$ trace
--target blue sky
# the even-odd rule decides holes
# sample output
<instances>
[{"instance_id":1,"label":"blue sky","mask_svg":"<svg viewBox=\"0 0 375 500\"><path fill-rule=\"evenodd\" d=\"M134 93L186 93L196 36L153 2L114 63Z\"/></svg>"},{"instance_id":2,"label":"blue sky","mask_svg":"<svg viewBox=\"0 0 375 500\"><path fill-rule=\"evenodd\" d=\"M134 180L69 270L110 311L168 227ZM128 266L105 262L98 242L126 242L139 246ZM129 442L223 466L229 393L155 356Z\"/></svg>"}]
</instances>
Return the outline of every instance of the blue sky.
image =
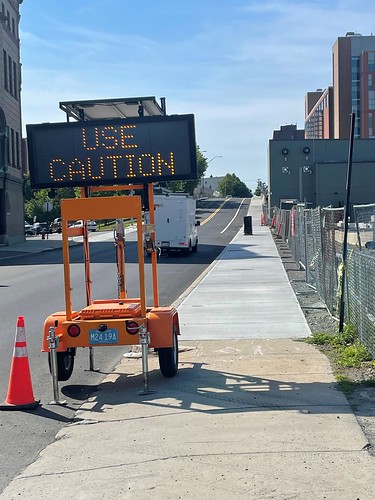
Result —
<instances>
[{"instance_id":1,"label":"blue sky","mask_svg":"<svg viewBox=\"0 0 375 500\"><path fill-rule=\"evenodd\" d=\"M23 124L65 121L65 116L57 104L66 100L145 96L166 97L168 114L194 113L197 141L208 160L214 158L209 164L208 175L224 175L228 172L234 173L253 190L258 179L267 182L267 146L274 130L291 123L303 128L305 94L318 88L325 88L332 83L332 47L338 36L344 36L348 30L368 35L375 32L375 0L350 1L346 0L317 1L281 0L131 0L25 0L20 8L21 14L20 34L21 44Z\"/></svg>"}]
</instances>

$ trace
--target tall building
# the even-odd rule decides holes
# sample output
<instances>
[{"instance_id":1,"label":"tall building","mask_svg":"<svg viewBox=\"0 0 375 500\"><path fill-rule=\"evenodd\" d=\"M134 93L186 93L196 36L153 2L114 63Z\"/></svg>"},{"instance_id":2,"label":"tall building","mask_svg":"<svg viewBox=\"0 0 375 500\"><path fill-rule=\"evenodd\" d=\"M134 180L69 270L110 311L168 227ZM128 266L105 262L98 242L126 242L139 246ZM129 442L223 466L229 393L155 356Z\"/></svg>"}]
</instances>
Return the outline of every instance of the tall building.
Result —
<instances>
[{"instance_id":1,"label":"tall building","mask_svg":"<svg viewBox=\"0 0 375 500\"><path fill-rule=\"evenodd\" d=\"M354 137L364 139L375 138L375 36L363 36L354 32L347 32L345 36L337 39L333 47L332 54L333 85L324 91L309 92L306 97L305 104L305 139L348 139L350 135L351 113L354 112L356 117L355 124Z\"/></svg>"},{"instance_id":2,"label":"tall building","mask_svg":"<svg viewBox=\"0 0 375 500\"><path fill-rule=\"evenodd\" d=\"M21 151L21 77L19 27L20 15L19 10L23 0L2 0L0 4L0 59L2 67L0 74L0 244L12 244L24 241L24 216L23 185Z\"/></svg>"},{"instance_id":3,"label":"tall building","mask_svg":"<svg viewBox=\"0 0 375 500\"><path fill-rule=\"evenodd\" d=\"M329 86L325 91L319 89L314 92L310 92L306 95L305 102L305 139L326 139L333 138L334 134L333 127L333 87Z\"/></svg>"},{"instance_id":4,"label":"tall building","mask_svg":"<svg viewBox=\"0 0 375 500\"><path fill-rule=\"evenodd\" d=\"M350 113L355 112L356 117L354 134L355 138L375 138L373 127L373 118L375 111L375 36L365 36L352 32L348 32L345 37L339 37L333 47L333 76L334 98L334 138L348 138L350 134Z\"/></svg>"},{"instance_id":5,"label":"tall building","mask_svg":"<svg viewBox=\"0 0 375 500\"><path fill-rule=\"evenodd\" d=\"M346 201L346 187L348 152L351 122L351 115L354 111L356 117L354 133L355 140L351 182L352 188L351 203L356 204L374 203L375 166L374 153L375 143L370 139L375 139L375 36L365 36L349 31L345 37L339 37L333 47L332 56L333 85L307 94L305 100L305 124L304 137L297 136L296 131L292 126L281 127L279 131L274 131L273 139L269 141L268 156L268 173L269 207L279 206L286 207L297 202L309 207L325 206L342 207Z\"/></svg>"}]
</instances>

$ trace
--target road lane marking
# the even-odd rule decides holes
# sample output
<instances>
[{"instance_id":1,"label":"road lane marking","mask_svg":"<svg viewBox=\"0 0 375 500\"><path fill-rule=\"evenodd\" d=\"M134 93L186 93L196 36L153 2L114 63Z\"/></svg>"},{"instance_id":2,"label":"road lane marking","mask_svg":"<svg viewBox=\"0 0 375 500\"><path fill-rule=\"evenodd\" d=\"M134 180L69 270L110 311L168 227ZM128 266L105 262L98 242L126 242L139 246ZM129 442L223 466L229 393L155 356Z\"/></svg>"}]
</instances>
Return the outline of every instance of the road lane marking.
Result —
<instances>
[{"instance_id":1,"label":"road lane marking","mask_svg":"<svg viewBox=\"0 0 375 500\"><path fill-rule=\"evenodd\" d=\"M202 226L203 225L210 221L221 209L228 200L224 200L224 201L220 207L219 207L203 221L202 221L200 225Z\"/></svg>"},{"instance_id":2,"label":"road lane marking","mask_svg":"<svg viewBox=\"0 0 375 500\"><path fill-rule=\"evenodd\" d=\"M243 198L239 207L237 211L236 212L236 213L232 219L228 224L220 233L221 234L225 232L235 219L238 214L241 207L245 200L245 198Z\"/></svg>"}]
</instances>

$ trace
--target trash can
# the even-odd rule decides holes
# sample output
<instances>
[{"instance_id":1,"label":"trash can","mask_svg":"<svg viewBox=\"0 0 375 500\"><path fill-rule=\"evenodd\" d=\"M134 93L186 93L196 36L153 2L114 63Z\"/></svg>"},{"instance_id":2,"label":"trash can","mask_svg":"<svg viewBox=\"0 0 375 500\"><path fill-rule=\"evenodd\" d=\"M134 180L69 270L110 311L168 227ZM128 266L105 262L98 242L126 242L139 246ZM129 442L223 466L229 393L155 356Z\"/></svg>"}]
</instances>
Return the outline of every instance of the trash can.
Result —
<instances>
[{"instance_id":1,"label":"trash can","mask_svg":"<svg viewBox=\"0 0 375 500\"><path fill-rule=\"evenodd\" d=\"M244 219L244 235L251 235L253 234L252 227L252 216L245 216Z\"/></svg>"}]
</instances>

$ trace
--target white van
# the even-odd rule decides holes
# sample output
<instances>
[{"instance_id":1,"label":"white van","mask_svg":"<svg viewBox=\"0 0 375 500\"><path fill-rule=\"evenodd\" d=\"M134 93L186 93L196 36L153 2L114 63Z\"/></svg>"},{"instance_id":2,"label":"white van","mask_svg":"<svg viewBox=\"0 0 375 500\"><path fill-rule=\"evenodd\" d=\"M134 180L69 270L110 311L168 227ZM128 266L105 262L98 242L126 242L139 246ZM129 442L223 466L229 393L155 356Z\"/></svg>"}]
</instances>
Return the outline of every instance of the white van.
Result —
<instances>
[{"instance_id":1,"label":"white van","mask_svg":"<svg viewBox=\"0 0 375 500\"><path fill-rule=\"evenodd\" d=\"M198 234L197 227L200 223L196 219L196 200L185 193L171 193L167 195L154 195L155 211L155 223L156 245L159 251L166 253L170 251L180 250L188 253L197 251L198 247ZM146 224L150 221L148 212L145 217Z\"/></svg>"}]
</instances>

